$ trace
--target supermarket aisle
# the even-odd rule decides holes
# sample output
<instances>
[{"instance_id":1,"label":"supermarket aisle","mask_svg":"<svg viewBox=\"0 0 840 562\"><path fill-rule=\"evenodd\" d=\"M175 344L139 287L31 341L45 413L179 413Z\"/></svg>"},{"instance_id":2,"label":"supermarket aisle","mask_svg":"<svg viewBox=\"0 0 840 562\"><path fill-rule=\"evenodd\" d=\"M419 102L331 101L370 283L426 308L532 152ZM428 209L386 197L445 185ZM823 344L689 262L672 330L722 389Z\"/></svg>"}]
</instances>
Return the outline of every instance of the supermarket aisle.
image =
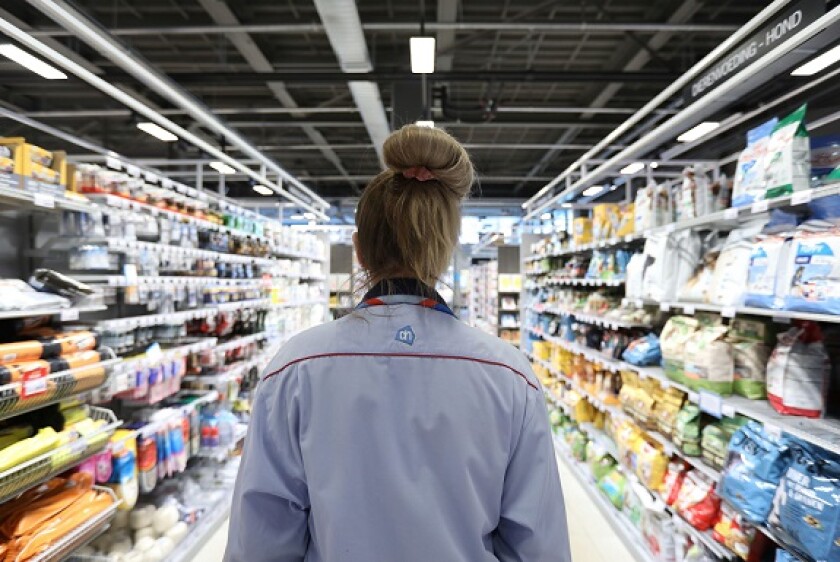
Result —
<instances>
[{"instance_id":1,"label":"supermarket aisle","mask_svg":"<svg viewBox=\"0 0 840 562\"><path fill-rule=\"evenodd\" d=\"M619 537L615 535L611 527L597 507L593 504L576 477L570 472L563 461L557 460L564 493L568 521L573 562L596 562L633 561L633 556L624 546Z\"/></svg>"}]
</instances>

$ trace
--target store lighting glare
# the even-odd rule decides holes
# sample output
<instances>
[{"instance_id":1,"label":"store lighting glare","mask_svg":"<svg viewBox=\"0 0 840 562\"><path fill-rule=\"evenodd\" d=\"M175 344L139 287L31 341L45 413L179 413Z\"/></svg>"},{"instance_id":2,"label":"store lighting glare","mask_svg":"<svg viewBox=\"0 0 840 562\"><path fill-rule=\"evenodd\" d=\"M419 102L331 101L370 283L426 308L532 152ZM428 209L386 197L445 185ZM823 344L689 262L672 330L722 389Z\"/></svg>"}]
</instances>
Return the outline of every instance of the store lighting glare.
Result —
<instances>
[{"instance_id":1,"label":"store lighting glare","mask_svg":"<svg viewBox=\"0 0 840 562\"><path fill-rule=\"evenodd\" d=\"M590 187L583 191L582 196L589 197L594 196L599 194L603 191L604 187L600 185L596 185Z\"/></svg>"},{"instance_id":2,"label":"store lighting glare","mask_svg":"<svg viewBox=\"0 0 840 562\"><path fill-rule=\"evenodd\" d=\"M840 44L812 59L808 62L797 68L791 72L791 76L811 76L820 72L826 68L840 61Z\"/></svg>"},{"instance_id":3,"label":"store lighting glare","mask_svg":"<svg viewBox=\"0 0 840 562\"><path fill-rule=\"evenodd\" d=\"M228 175L236 173L235 169L229 165L223 162L219 161L213 161L209 163L209 166L221 174Z\"/></svg>"},{"instance_id":4,"label":"store lighting glare","mask_svg":"<svg viewBox=\"0 0 840 562\"><path fill-rule=\"evenodd\" d=\"M435 59L436 39L433 37L410 37L410 49L411 67L412 73L419 74L430 74L435 72Z\"/></svg>"},{"instance_id":5,"label":"store lighting glare","mask_svg":"<svg viewBox=\"0 0 840 562\"><path fill-rule=\"evenodd\" d=\"M37 74L46 79L54 80L57 79L67 79L67 75L61 71L14 45L8 44L0 44L0 54L23 67Z\"/></svg>"},{"instance_id":6,"label":"store lighting glare","mask_svg":"<svg viewBox=\"0 0 840 562\"><path fill-rule=\"evenodd\" d=\"M274 193L272 189L264 185L259 184L255 184L252 188L255 192L261 195L265 196L269 196Z\"/></svg>"},{"instance_id":7,"label":"store lighting glare","mask_svg":"<svg viewBox=\"0 0 840 562\"><path fill-rule=\"evenodd\" d=\"M541 214L541 220L550 220L552 217L552 213L548 212Z\"/></svg>"},{"instance_id":8,"label":"store lighting glare","mask_svg":"<svg viewBox=\"0 0 840 562\"><path fill-rule=\"evenodd\" d=\"M706 121L699 124L685 132L677 137L677 141L687 143L701 138L712 131L716 129L720 126L719 122Z\"/></svg>"},{"instance_id":9,"label":"store lighting glare","mask_svg":"<svg viewBox=\"0 0 840 562\"><path fill-rule=\"evenodd\" d=\"M179 137L153 122L137 122L137 128L158 139L164 142L172 142L177 141Z\"/></svg>"},{"instance_id":10,"label":"store lighting glare","mask_svg":"<svg viewBox=\"0 0 840 562\"><path fill-rule=\"evenodd\" d=\"M294 220L298 221L300 220L304 220L304 216L300 214L290 215L290 220Z\"/></svg>"},{"instance_id":11,"label":"store lighting glare","mask_svg":"<svg viewBox=\"0 0 840 562\"><path fill-rule=\"evenodd\" d=\"M572 208L573 205L570 203L564 203L560 206L563 208L567 208L566 209Z\"/></svg>"},{"instance_id":12,"label":"store lighting glare","mask_svg":"<svg viewBox=\"0 0 840 562\"><path fill-rule=\"evenodd\" d=\"M430 120L419 120L415 122L415 125L422 127L434 128L436 126L435 125L434 121Z\"/></svg>"},{"instance_id":13,"label":"store lighting glare","mask_svg":"<svg viewBox=\"0 0 840 562\"><path fill-rule=\"evenodd\" d=\"M644 168L644 163L640 162L635 162L626 166L619 171L620 174L625 175L632 175L640 171Z\"/></svg>"},{"instance_id":14,"label":"store lighting glare","mask_svg":"<svg viewBox=\"0 0 840 562\"><path fill-rule=\"evenodd\" d=\"M303 215L303 218L308 219L306 220L312 221L316 219L316 217L315 213L307 212L306 211Z\"/></svg>"}]
</instances>

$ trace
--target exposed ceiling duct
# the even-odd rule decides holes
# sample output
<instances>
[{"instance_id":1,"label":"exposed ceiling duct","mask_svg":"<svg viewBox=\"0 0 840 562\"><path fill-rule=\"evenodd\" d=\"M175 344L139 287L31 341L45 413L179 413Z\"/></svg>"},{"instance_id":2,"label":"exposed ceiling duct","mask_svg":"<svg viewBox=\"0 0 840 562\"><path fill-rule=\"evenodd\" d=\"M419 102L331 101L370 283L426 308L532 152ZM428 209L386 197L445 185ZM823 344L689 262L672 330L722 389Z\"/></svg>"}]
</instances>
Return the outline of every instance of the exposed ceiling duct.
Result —
<instances>
[{"instance_id":1,"label":"exposed ceiling duct","mask_svg":"<svg viewBox=\"0 0 840 562\"><path fill-rule=\"evenodd\" d=\"M315 0L315 5L323 24L342 71L349 74L358 73L368 73L373 69L355 1L351 0ZM351 81L347 83L380 160L382 159L382 146L390 131L388 121L377 83L369 81Z\"/></svg>"},{"instance_id":2,"label":"exposed ceiling duct","mask_svg":"<svg viewBox=\"0 0 840 562\"><path fill-rule=\"evenodd\" d=\"M179 107L185 109L195 120L221 136L246 154L256 159L269 170L307 194L319 207L328 208L329 204L274 161L255 148L252 144L220 120L204 105L163 74L157 71L145 61L109 36L107 32L101 29L62 0L29 0L29 3L70 31L76 36L144 84ZM163 127L174 131L171 127L174 123L156 114L157 119L147 116ZM282 191L279 185L272 186L278 193ZM253 178L259 181L263 179L261 174L255 174L259 177ZM90 81L75 72L73 73L91 83ZM193 141L189 138L177 133L180 137ZM215 153L221 152L214 148Z\"/></svg>"}]
</instances>

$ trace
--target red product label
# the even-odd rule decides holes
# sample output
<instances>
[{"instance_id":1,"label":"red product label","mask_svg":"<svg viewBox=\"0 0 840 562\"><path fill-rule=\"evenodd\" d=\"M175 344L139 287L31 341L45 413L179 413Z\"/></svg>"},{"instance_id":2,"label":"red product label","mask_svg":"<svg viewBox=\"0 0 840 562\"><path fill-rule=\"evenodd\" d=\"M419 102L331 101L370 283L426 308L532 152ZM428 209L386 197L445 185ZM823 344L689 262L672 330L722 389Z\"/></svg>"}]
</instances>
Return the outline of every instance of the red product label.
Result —
<instances>
[{"instance_id":1,"label":"red product label","mask_svg":"<svg viewBox=\"0 0 840 562\"><path fill-rule=\"evenodd\" d=\"M27 398L45 393L48 389L47 370L45 367L37 366L23 374L21 394L22 398Z\"/></svg>"},{"instance_id":2,"label":"red product label","mask_svg":"<svg viewBox=\"0 0 840 562\"><path fill-rule=\"evenodd\" d=\"M157 462L157 447L155 438L141 437L137 441L137 457L138 467L140 471L154 470Z\"/></svg>"}]
</instances>

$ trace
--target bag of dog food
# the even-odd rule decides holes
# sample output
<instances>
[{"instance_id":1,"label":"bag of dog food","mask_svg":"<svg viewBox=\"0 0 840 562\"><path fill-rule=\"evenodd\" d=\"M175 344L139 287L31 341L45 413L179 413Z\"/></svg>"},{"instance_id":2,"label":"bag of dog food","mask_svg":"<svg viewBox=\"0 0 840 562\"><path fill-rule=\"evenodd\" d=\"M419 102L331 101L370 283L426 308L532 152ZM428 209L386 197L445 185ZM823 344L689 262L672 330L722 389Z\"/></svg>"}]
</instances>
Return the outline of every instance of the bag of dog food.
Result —
<instances>
[{"instance_id":1,"label":"bag of dog food","mask_svg":"<svg viewBox=\"0 0 840 562\"><path fill-rule=\"evenodd\" d=\"M774 495L781 479L790 461L787 441L782 438L772 437L765 432L762 424L751 421L735 432L730 442L726 465L718 489L720 496L744 514L750 522L758 524L764 523L771 509Z\"/></svg>"},{"instance_id":2,"label":"bag of dog food","mask_svg":"<svg viewBox=\"0 0 840 562\"><path fill-rule=\"evenodd\" d=\"M782 308L784 304L784 296L787 291L787 286L785 282L788 278L786 273L789 263L789 254L791 247L791 239L783 235L767 236L753 244L749 261L744 300L746 306L764 308Z\"/></svg>"},{"instance_id":3,"label":"bag of dog food","mask_svg":"<svg viewBox=\"0 0 840 562\"><path fill-rule=\"evenodd\" d=\"M720 253L718 250L711 250L704 255L700 264L697 268L692 276L680 289L678 293L678 300L682 302L709 302L717 259Z\"/></svg>"},{"instance_id":4,"label":"bag of dog food","mask_svg":"<svg viewBox=\"0 0 840 562\"><path fill-rule=\"evenodd\" d=\"M673 519L662 502L657 500L650 500L644 503L644 510L642 514L641 530L649 551L656 562L675 562L675 543L674 539L675 531Z\"/></svg>"},{"instance_id":5,"label":"bag of dog food","mask_svg":"<svg viewBox=\"0 0 840 562\"><path fill-rule=\"evenodd\" d=\"M752 399L764 399L766 395L766 369L770 354L770 349L766 342L768 338L768 325L760 321L738 318L731 321L730 337L733 353L734 377L733 393Z\"/></svg>"},{"instance_id":6,"label":"bag of dog food","mask_svg":"<svg viewBox=\"0 0 840 562\"><path fill-rule=\"evenodd\" d=\"M688 469L687 465L681 461L673 461L668 464L668 469L665 476L662 493L662 497L669 506L674 504L677 499L678 495Z\"/></svg>"},{"instance_id":7,"label":"bag of dog food","mask_svg":"<svg viewBox=\"0 0 840 562\"><path fill-rule=\"evenodd\" d=\"M835 457L820 449L801 443L793 443L790 448L791 461L780 482L773 501L773 509L769 518L769 524L792 549L817 562L826 562L840 560L840 464Z\"/></svg>"},{"instance_id":8,"label":"bag of dog food","mask_svg":"<svg viewBox=\"0 0 840 562\"><path fill-rule=\"evenodd\" d=\"M777 123L774 129L767 147L768 154L764 177L766 184L765 198L769 199L789 194L795 191L804 190L810 188L810 173L811 169L810 154L810 143L807 129L805 125L805 117L807 110L807 103Z\"/></svg>"},{"instance_id":9,"label":"bag of dog food","mask_svg":"<svg viewBox=\"0 0 840 562\"><path fill-rule=\"evenodd\" d=\"M732 202L732 207L739 207L749 205L758 200L763 199L765 190L764 177L767 149L771 135L779 119L775 118L749 131L747 135L747 146L739 157L734 180Z\"/></svg>"},{"instance_id":10,"label":"bag of dog food","mask_svg":"<svg viewBox=\"0 0 840 562\"><path fill-rule=\"evenodd\" d=\"M701 456L702 452L701 445L701 414L699 406L688 402L678 414L676 419L673 437L675 443L686 456Z\"/></svg>"},{"instance_id":11,"label":"bag of dog food","mask_svg":"<svg viewBox=\"0 0 840 562\"><path fill-rule=\"evenodd\" d=\"M728 327L720 325L702 327L687 342L684 352L684 375L686 383L692 389L699 389L710 390L721 395L728 395L732 393L734 378L734 372L732 347L726 338L729 331Z\"/></svg>"},{"instance_id":12,"label":"bag of dog food","mask_svg":"<svg viewBox=\"0 0 840 562\"><path fill-rule=\"evenodd\" d=\"M797 231L794 237L786 278L786 285L788 289L784 295L785 308L791 310L829 314L840 314L840 229L815 227L811 225L805 225Z\"/></svg>"},{"instance_id":13,"label":"bag of dog food","mask_svg":"<svg viewBox=\"0 0 840 562\"><path fill-rule=\"evenodd\" d=\"M742 515L724 502L722 502L719 520L715 525L713 529L713 538L734 552L745 561L749 554L751 545L756 533L756 528L744 519Z\"/></svg>"},{"instance_id":14,"label":"bag of dog food","mask_svg":"<svg viewBox=\"0 0 840 562\"><path fill-rule=\"evenodd\" d=\"M644 252L648 257L648 265L645 270L644 281L644 297L659 302L674 300L679 288L683 287L693 274L700 257L702 248L702 242L699 235L689 230L684 230L670 233L657 233L650 236L646 241Z\"/></svg>"},{"instance_id":15,"label":"bag of dog food","mask_svg":"<svg viewBox=\"0 0 840 562\"><path fill-rule=\"evenodd\" d=\"M708 294L710 303L725 306L734 306L740 304L747 281L752 245L744 240L731 244L727 243L722 250L716 262L713 276Z\"/></svg>"},{"instance_id":16,"label":"bag of dog food","mask_svg":"<svg viewBox=\"0 0 840 562\"><path fill-rule=\"evenodd\" d=\"M650 334L632 341L622 355L623 360L633 365L640 366L660 365L662 359L659 340L655 334L651 333Z\"/></svg>"},{"instance_id":17,"label":"bag of dog food","mask_svg":"<svg viewBox=\"0 0 840 562\"><path fill-rule=\"evenodd\" d=\"M767 389L768 399L773 407L782 414L816 418L820 416L824 407L825 389L830 372L830 362L823 343L820 328L815 322L801 322L802 327L794 327L778 336L778 342L769 359L767 369Z\"/></svg>"},{"instance_id":18,"label":"bag of dog food","mask_svg":"<svg viewBox=\"0 0 840 562\"><path fill-rule=\"evenodd\" d=\"M684 316L672 316L666 323L660 335L660 347L663 358L663 365L666 375L671 379L681 383L685 383L684 367L685 363L685 348L688 342L698 330L699 325L696 318Z\"/></svg>"},{"instance_id":19,"label":"bag of dog food","mask_svg":"<svg viewBox=\"0 0 840 562\"><path fill-rule=\"evenodd\" d=\"M684 481L674 506L678 513L690 524L697 529L703 531L708 530L715 523L719 510L720 500L715 492L713 483L708 478L696 471L690 471Z\"/></svg>"}]
</instances>

